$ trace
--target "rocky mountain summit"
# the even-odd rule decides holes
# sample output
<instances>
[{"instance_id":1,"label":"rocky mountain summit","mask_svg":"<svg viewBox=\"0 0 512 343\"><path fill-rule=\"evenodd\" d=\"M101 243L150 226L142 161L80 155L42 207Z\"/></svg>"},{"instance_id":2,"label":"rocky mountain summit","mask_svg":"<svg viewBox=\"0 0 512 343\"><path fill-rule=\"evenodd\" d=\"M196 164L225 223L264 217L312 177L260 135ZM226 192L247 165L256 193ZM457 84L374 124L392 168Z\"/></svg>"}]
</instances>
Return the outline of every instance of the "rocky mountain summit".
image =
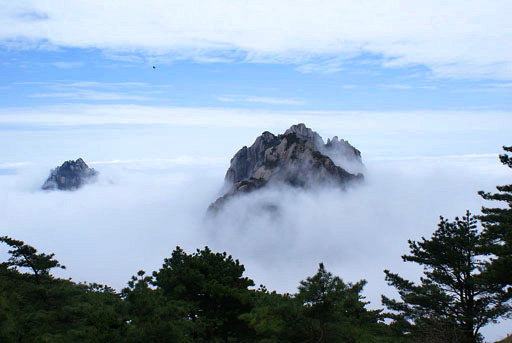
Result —
<instances>
[{"instance_id":1,"label":"rocky mountain summit","mask_svg":"<svg viewBox=\"0 0 512 343\"><path fill-rule=\"evenodd\" d=\"M75 190L87 183L94 182L98 174L98 172L86 164L82 158L79 158L75 161L70 160L65 162L60 166L52 170L49 177L42 186L42 190Z\"/></svg>"},{"instance_id":2,"label":"rocky mountain summit","mask_svg":"<svg viewBox=\"0 0 512 343\"><path fill-rule=\"evenodd\" d=\"M214 212L219 210L227 200L238 194L250 192L261 188L271 183L282 183L298 187L309 187L315 184L321 184L332 183L343 188L347 183L363 179L364 166L361 159L361 152L345 141L334 137L325 143L320 135L301 123L290 127L284 134L275 135L267 131L263 132L250 147L245 146L237 152L231 161L225 177L226 184L229 188L227 192L210 205L209 210Z\"/></svg>"}]
</instances>

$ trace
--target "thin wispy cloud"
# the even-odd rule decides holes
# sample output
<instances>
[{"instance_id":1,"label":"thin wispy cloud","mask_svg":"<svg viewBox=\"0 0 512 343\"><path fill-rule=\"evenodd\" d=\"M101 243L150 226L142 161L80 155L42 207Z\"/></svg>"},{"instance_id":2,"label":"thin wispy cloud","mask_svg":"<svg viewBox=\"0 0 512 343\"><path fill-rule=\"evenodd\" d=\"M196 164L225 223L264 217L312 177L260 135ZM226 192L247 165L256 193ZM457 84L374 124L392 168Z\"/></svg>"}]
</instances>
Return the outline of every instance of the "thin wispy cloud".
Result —
<instances>
[{"instance_id":1,"label":"thin wispy cloud","mask_svg":"<svg viewBox=\"0 0 512 343\"><path fill-rule=\"evenodd\" d=\"M362 60L367 59L389 68L416 65L426 66L436 76L452 78L490 78L503 79L512 78L512 27L508 15L512 10L512 4L505 0L488 2L483 6L479 0L378 2L372 1L331 1L299 2L290 0L276 1L265 0L250 4L225 0L203 0L191 2L173 1L136 2L128 1L113 2L105 8L99 0L86 1L68 1L64 4L51 1L7 2L0 11L0 39L4 45L18 45L25 48L47 46L83 48L95 48L107 51L117 51L152 57L166 56L203 61L237 61L285 63L297 64L303 72L340 70L345 62L339 56L357 56ZM137 18L128 25L125 18ZM115 52L112 57L124 55Z\"/></svg>"},{"instance_id":2,"label":"thin wispy cloud","mask_svg":"<svg viewBox=\"0 0 512 343\"><path fill-rule=\"evenodd\" d=\"M484 131L501 131L505 123L512 123L512 113L508 111L476 110L458 111L434 110L412 111L333 111L274 110L213 107L184 107L137 105L131 104L94 105L78 104L62 104L64 105L26 107L0 108L0 124L14 123L23 124L66 125L143 124L162 124L195 126L272 128L289 126L291 122L305 122L316 128L339 128L343 130L369 130L415 131L432 131L447 132L454 130L459 132Z\"/></svg>"},{"instance_id":3,"label":"thin wispy cloud","mask_svg":"<svg viewBox=\"0 0 512 343\"><path fill-rule=\"evenodd\" d=\"M101 101L119 101L124 100L141 101L154 100L156 99L148 96L143 96L131 94L127 94L112 92L104 92L89 90L77 90L70 92L61 92L41 93L37 93L29 95L29 97L34 98L54 98L67 99L78 100Z\"/></svg>"},{"instance_id":4,"label":"thin wispy cloud","mask_svg":"<svg viewBox=\"0 0 512 343\"><path fill-rule=\"evenodd\" d=\"M140 63L144 62L144 58L142 56L135 54L126 53L126 54L119 53L115 53L110 51L103 52L105 57L111 60L130 63Z\"/></svg>"},{"instance_id":5,"label":"thin wispy cloud","mask_svg":"<svg viewBox=\"0 0 512 343\"><path fill-rule=\"evenodd\" d=\"M47 98L77 100L90 101L140 101L159 100L156 96L161 94L163 89L171 87L168 85L155 85L142 82L108 82L86 81L59 80L55 81L16 82L11 85L15 86L38 86L38 92L29 94L28 98Z\"/></svg>"},{"instance_id":6,"label":"thin wispy cloud","mask_svg":"<svg viewBox=\"0 0 512 343\"><path fill-rule=\"evenodd\" d=\"M512 83L508 82L506 83L495 83L485 84L484 86L492 87L503 88L512 88Z\"/></svg>"},{"instance_id":7,"label":"thin wispy cloud","mask_svg":"<svg viewBox=\"0 0 512 343\"><path fill-rule=\"evenodd\" d=\"M326 74L334 73L342 71L346 69L343 66L345 59L341 58L333 58L335 59L330 59L323 61L312 63L304 63L297 67L296 70L303 73L312 73L316 72Z\"/></svg>"},{"instance_id":8,"label":"thin wispy cloud","mask_svg":"<svg viewBox=\"0 0 512 343\"><path fill-rule=\"evenodd\" d=\"M84 66L84 63L82 62L52 62L54 63L50 63L54 66L61 69L66 69L79 68Z\"/></svg>"},{"instance_id":9,"label":"thin wispy cloud","mask_svg":"<svg viewBox=\"0 0 512 343\"><path fill-rule=\"evenodd\" d=\"M510 91L512 90L505 86L501 87L491 86L477 86L479 87L460 88L451 90L451 92L456 93L489 93L506 94L512 92Z\"/></svg>"},{"instance_id":10,"label":"thin wispy cloud","mask_svg":"<svg viewBox=\"0 0 512 343\"><path fill-rule=\"evenodd\" d=\"M400 84L383 84L378 87L385 89L405 90L418 89L420 89L433 90L437 88L436 86L422 85L401 84Z\"/></svg>"},{"instance_id":11,"label":"thin wispy cloud","mask_svg":"<svg viewBox=\"0 0 512 343\"><path fill-rule=\"evenodd\" d=\"M240 102L259 103L275 105L295 105L297 106L306 104L301 100L294 99L288 98L266 97L245 95L222 95L217 97L217 100L224 102Z\"/></svg>"},{"instance_id":12,"label":"thin wispy cloud","mask_svg":"<svg viewBox=\"0 0 512 343\"><path fill-rule=\"evenodd\" d=\"M37 81L15 82L11 84L16 85L35 85L42 86L54 89L77 88L106 88L110 89L115 88L167 88L171 85L157 85L144 82L107 82L89 81L67 80L56 80L54 81Z\"/></svg>"},{"instance_id":13,"label":"thin wispy cloud","mask_svg":"<svg viewBox=\"0 0 512 343\"><path fill-rule=\"evenodd\" d=\"M0 169L5 169L16 168L25 167L31 164L30 162L0 162Z\"/></svg>"}]
</instances>

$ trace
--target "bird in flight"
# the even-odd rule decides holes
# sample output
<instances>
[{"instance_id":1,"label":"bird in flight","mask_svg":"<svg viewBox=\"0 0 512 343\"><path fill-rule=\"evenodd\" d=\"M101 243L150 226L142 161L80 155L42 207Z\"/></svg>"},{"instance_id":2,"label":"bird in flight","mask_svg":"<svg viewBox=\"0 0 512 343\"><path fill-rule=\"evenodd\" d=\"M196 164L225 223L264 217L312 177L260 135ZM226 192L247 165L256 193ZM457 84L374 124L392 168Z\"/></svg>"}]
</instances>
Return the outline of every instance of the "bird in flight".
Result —
<instances>
[{"instance_id":1,"label":"bird in flight","mask_svg":"<svg viewBox=\"0 0 512 343\"><path fill-rule=\"evenodd\" d=\"M152 66L153 69L156 69L156 66Z\"/></svg>"}]
</instances>

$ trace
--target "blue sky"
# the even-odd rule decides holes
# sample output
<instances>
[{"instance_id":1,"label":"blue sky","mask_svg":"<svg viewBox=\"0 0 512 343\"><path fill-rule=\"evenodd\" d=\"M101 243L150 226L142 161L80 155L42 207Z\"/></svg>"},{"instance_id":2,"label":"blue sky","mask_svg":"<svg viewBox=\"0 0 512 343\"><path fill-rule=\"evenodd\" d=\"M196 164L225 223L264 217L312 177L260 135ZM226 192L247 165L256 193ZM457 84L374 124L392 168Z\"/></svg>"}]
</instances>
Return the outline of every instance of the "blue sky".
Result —
<instances>
[{"instance_id":1,"label":"blue sky","mask_svg":"<svg viewBox=\"0 0 512 343\"><path fill-rule=\"evenodd\" d=\"M512 81L512 30L507 14L512 10L508 1L494 1L484 7L480 1L392 1L388 2L362 1L279 1L239 2L204 0L192 3L173 1L154 1L145 3L120 1L71 1L61 4L46 0L38 1L25 0L6 3L0 11L0 85L2 106L34 106L61 103L128 103L193 107L225 107L300 110L511 110Z\"/></svg>"},{"instance_id":2,"label":"blue sky","mask_svg":"<svg viewBox=\"0 0 512 343\"><path fill-rule=\"evenodd\" d=\"M303 65L284 63L251 63L241 60L225 62L171 61L152 61L142 56L129 62L117 60L97 49L61 48L49 51L39 49L19 50L5 47L0 50L1 64L0 99L3 107L35 106L68 103L110 104L114 103L198 107L226 107L301 110L512 110L512 83L505 80L483 79L457 79L434 76L428 68L422 65L385 67L376 56L366 55L346 61L336 71L305 70Z\"/></svg>"}]
</instances>

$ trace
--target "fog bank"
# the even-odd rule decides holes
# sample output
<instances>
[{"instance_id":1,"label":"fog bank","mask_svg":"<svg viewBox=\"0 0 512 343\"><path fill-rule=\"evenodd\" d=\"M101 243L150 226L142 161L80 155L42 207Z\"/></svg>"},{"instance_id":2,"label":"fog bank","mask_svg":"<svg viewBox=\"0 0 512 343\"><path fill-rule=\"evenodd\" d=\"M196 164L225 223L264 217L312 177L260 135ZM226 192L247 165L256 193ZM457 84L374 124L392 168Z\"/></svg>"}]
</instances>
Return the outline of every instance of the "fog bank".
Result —
<instances>
[{"instance_id":1,"label":"fog bank","mask_svg":"<svg viewBox=\"0 0 512 343\"><path fill-rule=\"evenodd\" d=\"M395 295L394 291L384 283L383 268L416 280L421 270L416 266L401 262L400 255L407 253L407 240L428 236L435 230L439 215L452 218L468 209L477 214L484 203L476 193L480 189L493 190L495 185L509 182L510 173L492 154L438 158L378 159L366 161L367 169L366 182L342 192L336 188L323 188L306 191L289 188L269 189L242 197L228 204L223 212L213 219L206 218L206 208L219 194L227 160L206 158L165 160L97 161L91 165L101 172L99 182L74 192L42 192L38 188L47 176L48 168L35 164L4 165L2 170L11 171L0 174L0 217L2 221L2 233L23 240L44 252L54 252L58 260L69 268L57 275L80 281L106 283L120 290L139 269L150 271L158 269L177 244L189 252L207 245L215 251L226 251L246 265L247 275L257 283L282 292L295 292L299 281L314 273L319 262L324 262L328 270L348 281L355 282L363 278L369 281L364 293L373 307L380 307L380 294ZM488 338L499 338L512 330L510 322L484 331ZM278 212L261 212L257 205L269 200L279 204ZM0 252L5 258L7 249L2 245Z\"/></svg>"}]
</instances>

